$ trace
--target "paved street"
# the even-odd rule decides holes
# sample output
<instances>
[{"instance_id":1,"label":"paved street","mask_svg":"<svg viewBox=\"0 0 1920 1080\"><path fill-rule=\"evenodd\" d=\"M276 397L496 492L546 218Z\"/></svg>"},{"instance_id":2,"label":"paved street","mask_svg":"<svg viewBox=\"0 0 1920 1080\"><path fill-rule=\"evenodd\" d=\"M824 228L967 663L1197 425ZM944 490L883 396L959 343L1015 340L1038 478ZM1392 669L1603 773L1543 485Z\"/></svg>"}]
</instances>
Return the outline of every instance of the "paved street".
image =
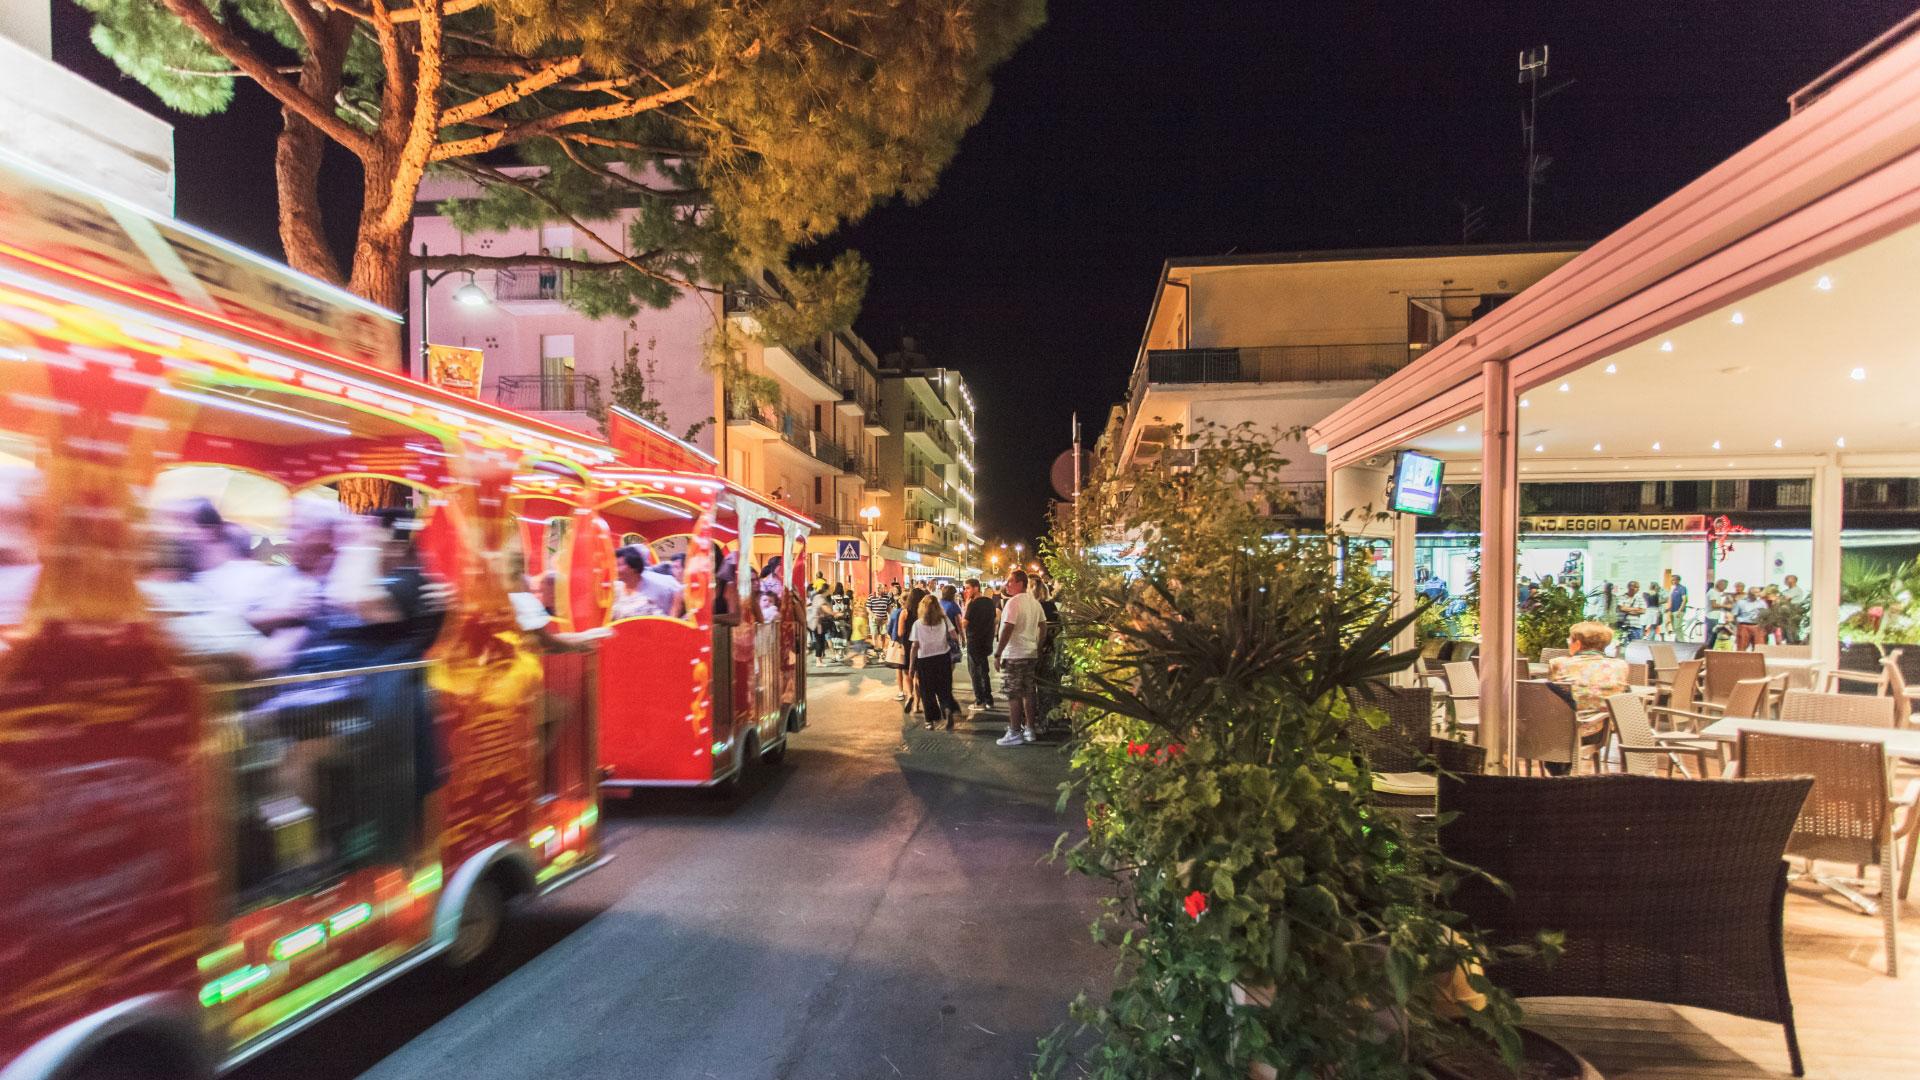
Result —
<instances>
[{"instance_id":1,"label":"paved street","mask_svg":"<svg viewBox=\"0 0 1920 1080\"><path fill-rule=\"evenodd\" d=\"M628 1077L808 1080L883 1078L1012 1078L1026 1075L1037 1038L1063 1020L1072 993L1104 977L1111 958L1093 948L1086 932L1098 891L1042 859L1062 827L1052 808L1065 763L1057 747L998 748L1005 718L991 713L951 734L903 727L889 669L813 677L813 721L782 766L763 771L735 804L694 793L647 794L607 806L609 867L527 909L497 963L473 978L415 972L257 1060L239 1074L249 1080L366 1077L390 1080Z\"/></svg>"}]
</instances>

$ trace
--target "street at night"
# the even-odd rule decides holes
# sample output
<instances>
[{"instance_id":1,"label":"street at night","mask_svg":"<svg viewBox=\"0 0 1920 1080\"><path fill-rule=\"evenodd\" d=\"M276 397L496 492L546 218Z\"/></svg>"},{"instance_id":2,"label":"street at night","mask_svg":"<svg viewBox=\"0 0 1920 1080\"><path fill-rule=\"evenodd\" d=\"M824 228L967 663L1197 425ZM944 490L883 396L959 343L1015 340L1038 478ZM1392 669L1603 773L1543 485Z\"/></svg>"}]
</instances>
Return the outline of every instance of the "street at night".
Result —
<instances>
[{"instance_id":1,"label":"street at night","mask_svg":"<svg viewBox=\"0 0 1920 1080\"><path fill-rule=\"evenodd\" d=\"M472 975L418 970L347 1008L333 1023L274 1048L235 1075L253 1080L543 1079L554 1075L803 1080L958 1077L1015 1078L1029 1074L1038 1038L1063 1022L1074 994L1099 985L1110 964L1087 938L1098 892L1045 858L1065 826L1053 810L1067 765L1058 745L995 748L1004 718L988 713L948 734L903 721L890 669L826 670L811 681L812 720L783 763L750 777L737 799L703 792L648 792L607 804L607 866L522 911L498 958Z\"/></svg>"}]
</instances>

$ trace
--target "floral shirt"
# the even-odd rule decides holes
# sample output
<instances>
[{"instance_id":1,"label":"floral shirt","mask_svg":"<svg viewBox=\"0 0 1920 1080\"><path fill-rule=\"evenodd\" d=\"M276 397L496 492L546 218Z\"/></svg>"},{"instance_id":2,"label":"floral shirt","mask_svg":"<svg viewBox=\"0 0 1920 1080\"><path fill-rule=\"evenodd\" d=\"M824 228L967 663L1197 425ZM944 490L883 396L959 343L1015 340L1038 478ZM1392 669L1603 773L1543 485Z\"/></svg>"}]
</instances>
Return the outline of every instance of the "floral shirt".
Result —
<instances>
[{"instance_id":1,"label":"floral shirt","mask_svg":"<svg viewBox=\"0 0 1920 1080\"><path fill-rule=\"evenodd\" d=\"M1552 659L1548 664L1550 680L1566 686L1573 695L1577 708L1583 711L1605 709L1608 697L1628 690L1628 666L1624 660L1607 656L1599 652L1584 652Z\"/></svg>"}]
</instances>

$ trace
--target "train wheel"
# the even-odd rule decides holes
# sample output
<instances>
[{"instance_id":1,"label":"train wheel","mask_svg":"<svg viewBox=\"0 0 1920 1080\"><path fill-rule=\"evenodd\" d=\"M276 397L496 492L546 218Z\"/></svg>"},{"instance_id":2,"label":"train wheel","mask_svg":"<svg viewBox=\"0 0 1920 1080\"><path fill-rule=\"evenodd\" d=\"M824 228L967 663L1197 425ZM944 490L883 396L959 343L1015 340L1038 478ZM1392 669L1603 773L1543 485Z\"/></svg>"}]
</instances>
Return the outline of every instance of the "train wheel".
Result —
<instances>
[{"instance_id":1,"label":"train wheel","mask_svg":"<svg viewBox=\"0 0 1920 1080\"><path fill-rule=\"evenodd\" d=\"M498 941L505 917L505 897L498 883L489 876L475 882L462 907L458 929L446 955L447 966L454 968L466 967L484 957Z\"/></svg>"}]
</instances>

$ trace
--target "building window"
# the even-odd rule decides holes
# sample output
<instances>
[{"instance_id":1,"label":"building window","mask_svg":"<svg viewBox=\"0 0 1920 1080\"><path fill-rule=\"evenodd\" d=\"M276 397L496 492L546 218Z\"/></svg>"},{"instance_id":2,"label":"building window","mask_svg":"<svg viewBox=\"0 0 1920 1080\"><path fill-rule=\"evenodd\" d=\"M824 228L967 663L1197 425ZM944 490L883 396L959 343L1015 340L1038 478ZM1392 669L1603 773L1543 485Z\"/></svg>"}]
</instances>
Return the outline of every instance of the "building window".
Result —
<instances>
[{"instance_id":1,"label":"building window","mask_svg":"<svg viewBox=\"0 0 1920 1080\"><path fill-rule=\"evenodd\" d=\"M813 486L814 490L813 501L815 505L821 505L824 501L823 478L816 475L813 479Z\"/></svg>"}]
</instances>

